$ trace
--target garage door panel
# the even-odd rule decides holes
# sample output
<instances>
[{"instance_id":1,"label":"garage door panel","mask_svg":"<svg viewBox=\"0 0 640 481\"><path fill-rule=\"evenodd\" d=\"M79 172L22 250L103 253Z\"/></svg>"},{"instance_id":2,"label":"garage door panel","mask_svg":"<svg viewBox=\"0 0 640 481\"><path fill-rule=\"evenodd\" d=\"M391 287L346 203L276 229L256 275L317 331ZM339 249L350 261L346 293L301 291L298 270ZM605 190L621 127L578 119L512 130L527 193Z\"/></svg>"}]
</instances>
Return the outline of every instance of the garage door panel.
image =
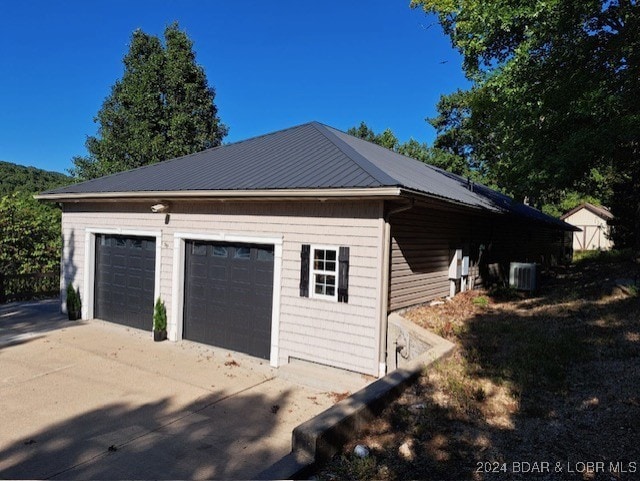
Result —
<instances>
[{"instance_id":1,"label":"garage door panel","mask_svg":"<svg viewBox=\"0 0 640 481\"><path fill-rule=\"evenodd\" d=\"M187 241L185 256L184 328L182 333L185 338L268 359L270 351L271 317L273 286L273 247L248 244L236 244L216 242L205 243L197 241ZM207 265L206 278L202 278L202 265Z\"/></svg>"},{"instance_id":2,"label":"garage door panel","mask_svg":"<svg viewBox=\"0 0 640 481\"><path fill-rule=\"evenodd\" d=\"M126 287L126 275L122 272L117 273L113 273L113 275L108 277L103 285L106 287L111 283L112 288L116 289L118 288L124 290Z\"/></svg>"},{"instance_id":3,"label":"garage door panel","mask_svg":"<svg viewBox=\"0 0 640 481\"><path fill-rule=\"evenodd\" d=\"M206 298L206 291L204 287L199 285L192 285L191 290L190 297L195 300L198 301L202 300Z\"/></svg>"},{"instance_id":4,"label":"garage door panel","mask_svg":"<svg viewBox=\"0 0 640 481\"><path fill-rule=\"evenodd\" d=\"M126 261L124 254L120 253L114 253L113 257L112 257L110 265L114 267L116 267L125 268L127 264Z\"/></svg>"},{"instance_id":5,"label":"garage door panel","mask_svg":"<svg viewBox=\"0 0 640 481\"><path fill-rule=\"evenodd\" d=\"M104 235L96 235L96 264L95 269L94 312L95 317L113 322L147 330L152 326L155 282L155 239L150 238Z\"/></svg>"},{"instance_id":6,"label":"garage door panel","mask_svg":"<svg viewBox=\"0 0 640 481\"><path fill-rule=\"evenodd\" d=\"M227 301L225 301L227 295L227 288L223 287L211 287L208 292L208 297L209 303L215 306L226 306Z\"/></svg>"},{"instance_id":7,"label":"garage door panel","mask_svg":"<svg viewBox=\"0 0 640 481\"><path fill-rule=\"evenodd\" d=\"M193 266L193 270L192 273L194 277L199 278L204 280L208 278L207 267L204 265L196 264Z\"/></svg>"},{"instance_id":8,"label":"garage door panel","mask_svg":"<svg viewBox=\"0 0 640 481\"><path fill-rule=\"evenodd\" d=\"M273 271L269 271L260 269L255 271L255 285L262 287L263 286L268 286L272 284L273 278Z\"/></svg>"},{"instance_id":9,"label":"garage door panel","mask_svg":"<svg viewBox=\"0 0 640 481\"><path fill-rule=\"evenodd\" d=\"M214 265L209 267L208 272L208 278L214 280L226 281L227 277L227 269L223 266Z\"/></svg>"},{"instance_id":10,"label":"garage door panel","mask_svg":"<svg viewBox=\"0 0 640 481\"><path fill-rule=\"evenodd\" d=\"M231 269L231 282L233 283L249 285L251 284L250 274L250 270L248 266L240 266L234 265Z\"/></svg>"}]
</instances>

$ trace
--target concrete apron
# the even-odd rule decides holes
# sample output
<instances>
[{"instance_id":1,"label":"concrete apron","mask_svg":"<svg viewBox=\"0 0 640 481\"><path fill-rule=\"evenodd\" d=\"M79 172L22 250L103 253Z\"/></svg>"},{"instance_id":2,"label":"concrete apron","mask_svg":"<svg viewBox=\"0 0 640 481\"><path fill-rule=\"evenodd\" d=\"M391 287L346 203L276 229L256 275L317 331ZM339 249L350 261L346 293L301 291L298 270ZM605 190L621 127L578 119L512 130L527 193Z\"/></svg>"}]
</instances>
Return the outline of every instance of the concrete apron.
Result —
<instances>
[{"instance_id":1,"label":"concrete apron","mask_svg":"<svg viewBox=\"0 0 640 481\"><path fill-rule=\"evenodd\" d=\"M0 306L0 475L4 479L173 479L250 478L288 453L291 448L291 433L294 428L334 404L333 395L278 379L268 363L192 343L151 342L151 334L100 321L65 321L57 312L56 304L25 303Z\"/></svg>"}]
</instances>

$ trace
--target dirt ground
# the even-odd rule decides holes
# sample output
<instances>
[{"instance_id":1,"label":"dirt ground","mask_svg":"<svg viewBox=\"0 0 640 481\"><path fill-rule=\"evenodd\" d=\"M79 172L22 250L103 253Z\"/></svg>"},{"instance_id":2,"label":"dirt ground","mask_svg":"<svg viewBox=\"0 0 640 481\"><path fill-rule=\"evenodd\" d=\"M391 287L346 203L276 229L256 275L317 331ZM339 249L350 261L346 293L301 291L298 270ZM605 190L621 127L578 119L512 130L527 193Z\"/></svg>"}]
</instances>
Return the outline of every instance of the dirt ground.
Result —
<instances>
[{"instance_id":1,"label":"dirt ground","mask_svg":"<svg viewBox=\"0 0 640 481\"><path fill-rule=\"evenodd\" d=\"M640 269L637 260L629 256L602 256L543 273L540 292L528 296L505 289L467 292L442 305L416 308L403 315L457 344L455 354L431 368L352 443L317 475L320 479L543 480L640 480L640 298L637 287L623 286L639 279ZM362 459L353 454L356 443L365 445L371 452Z\"/></svg>"}]
</instances>

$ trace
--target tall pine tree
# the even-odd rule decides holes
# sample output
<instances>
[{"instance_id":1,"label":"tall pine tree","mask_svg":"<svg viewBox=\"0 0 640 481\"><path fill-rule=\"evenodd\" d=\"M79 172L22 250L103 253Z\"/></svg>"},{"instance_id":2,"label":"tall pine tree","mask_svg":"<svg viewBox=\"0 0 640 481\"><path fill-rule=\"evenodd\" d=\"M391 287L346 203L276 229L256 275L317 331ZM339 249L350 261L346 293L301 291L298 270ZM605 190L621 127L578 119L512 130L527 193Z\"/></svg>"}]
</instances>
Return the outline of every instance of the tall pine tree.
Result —
<instances>
[{"instance_id":1,"label":"tall pine tree","mask_svg":"<svg viewBox=\"0 0 640 481\"><path fill-rule=\"evenodd\" d=\"M129 51L123 61L125 69L122 79L116 82L94 120L99 124L98 135L88 137L86 144L89 156L73 158L74 168L69 172L80 180L86 180L154 163L219 145L228 130L220 121L215 103L215 90L209 86L203 68L196 63L193 43L175 22L164 31L164 45L158 37L149 35L138 29L133 33Z\"/></svg>"}]
</instances>

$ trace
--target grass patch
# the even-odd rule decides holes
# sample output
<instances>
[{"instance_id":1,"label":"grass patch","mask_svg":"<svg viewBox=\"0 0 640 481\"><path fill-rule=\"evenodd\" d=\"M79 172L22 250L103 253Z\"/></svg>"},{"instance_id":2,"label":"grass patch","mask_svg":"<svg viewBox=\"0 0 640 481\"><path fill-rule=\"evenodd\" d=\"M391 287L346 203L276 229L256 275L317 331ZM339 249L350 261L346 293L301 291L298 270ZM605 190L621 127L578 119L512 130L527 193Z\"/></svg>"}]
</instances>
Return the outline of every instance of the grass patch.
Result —
<instances>
[{"instance_id":1,"label":"grass patch","mask_svg":"<svg viewBox=\"0 0 640 481\"><path fill-rule=\"evenodd\" d=\"M488 307L489 303L489 299L487 297L483 296L480 296L473 298L472 302L474 306L483 307Z\"/></svg>"},{"instance_id":2,"label":"grass patch","mask_svg":"<svg viewBox=\"0 0 640 481\"><path fill-rule=\"evenodd\" d=\"M323 473L321 479L329 481L340 480L363 480L380 479L385 470L384 467L379 466L376 458L371 456L360 458L352 454L348 455L343 455L334 459L330 471Z\"/></svg>"},{"instance_id":3,"label":"grass patch","mask_svg":"<svg viewBox=\"0 0 640 481\"><path fill-rule=\"evenodd\" d=\"M578 265L588 263L610 263L631 262L636 260L640 254L629 248L630 249L614 249L607 251L592 250L586 251L578 251L574 252L573 260L574 264Z\"/></svg>"}]
</instances>

